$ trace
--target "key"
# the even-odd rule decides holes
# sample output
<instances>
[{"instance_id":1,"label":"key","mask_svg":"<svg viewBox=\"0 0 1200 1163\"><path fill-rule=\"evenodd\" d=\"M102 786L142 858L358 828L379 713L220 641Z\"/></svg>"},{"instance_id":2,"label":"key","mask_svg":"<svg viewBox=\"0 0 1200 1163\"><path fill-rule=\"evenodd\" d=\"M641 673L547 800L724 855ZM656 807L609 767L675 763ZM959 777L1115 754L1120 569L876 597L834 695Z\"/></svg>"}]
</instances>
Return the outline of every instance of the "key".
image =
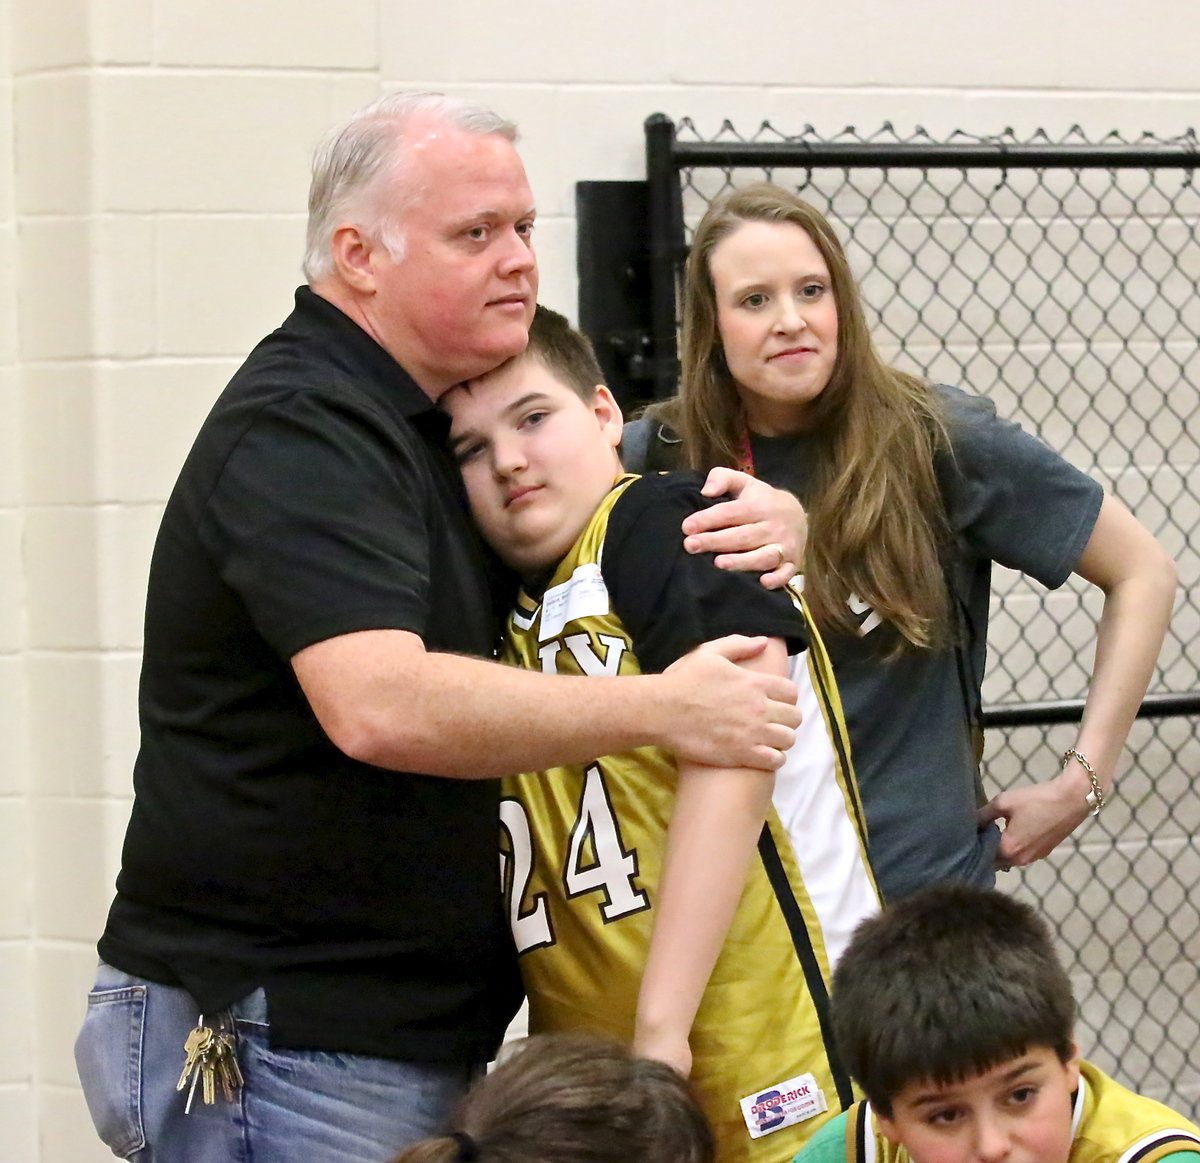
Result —
<instances>
[{"instance_id":1,"label":"key","mask_svg":"<svg viewBox=\"0 0 1200 1163\"><path fill-rule=\"evenodd\" d=\"M203 1073L198 1060L192 1074L192 1078L185 1106L185 1114L189 1114L198 1081Z\"/></svg>"},{"instance_id":2,"label":"key","mask_svg":"<svg viewBox=\"0 0 1200 1163\"><path fill-rule=\"evenodd\" d=\"M237 1055L237 1044L236 1035L231 1032L223 1032L222 1037L228 1046L229 1052L226 1059L231 1075L231 1083L234 1088L241 1088L244 1084L244 1076L240 1068Z\"/></svg>"},{"instance_id":3,"label":"key","mask_svg":"<svg viewBox=\"0 0 1200 1163\"><path fill-rule=\"evenodd\" d=\"M230 1031L221 1030L214 1039L218 1070L217 1079L227 1100L232 1100L234 1091L242 1086L244 1081L237 1059L237 1044L236 1035Z\"/></svg>"},{"instance_id":4,"label":"key","mask_svg":"<svg viewBox=\"0 0 1200 1163\"><path fill-rule=\"evenodd\" d=\"M196 1066L197 1059L211 1043L213 1036L213 1031L203 1024L203 1015L201 1015L197 1026L190 1032L185 1040L184 1047L186 1056L184 1066L178 1081L176 1089L180 1092L187 1084L188 1080Z\"/></svg>"},{"instance_id":5,"label":"key","mask_svg":"<svg viewBox=\"0 0 1200 1163\"><path fill-rule=\"evenodd\" d=\"M215 1055L210 1041L209 1048L202 1053L199 1062L199 1070L202 1080L202 1097L205 1105L213 1105L215 1101L215 1080L216 1072Z\"/></svg>"},{"instance_id":6,"label":"key","mask_svg":"<svg viewBox=\"0 0 1200 1163\"><path fill-rule=\"evenodd\" d=\"M233 1100L234 1092L227 1062L224 1055L218 1055L215 1065L215 1080L220 1089L221 1096L228 1102Z\"/></svg>"}]
</instances>

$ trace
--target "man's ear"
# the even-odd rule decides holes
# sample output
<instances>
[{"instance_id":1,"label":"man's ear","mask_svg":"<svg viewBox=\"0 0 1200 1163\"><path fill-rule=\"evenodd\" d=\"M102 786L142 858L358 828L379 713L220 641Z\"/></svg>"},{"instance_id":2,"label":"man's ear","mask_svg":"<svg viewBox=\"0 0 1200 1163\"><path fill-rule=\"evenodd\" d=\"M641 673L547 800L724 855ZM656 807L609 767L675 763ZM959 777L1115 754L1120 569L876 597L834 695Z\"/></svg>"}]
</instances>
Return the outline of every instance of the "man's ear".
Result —
<instances>
[{"instance_id":1,"label":"man's ear","mask_svg":"<svg viewBox=\"0 0 1200 1163\"><path fill-rule=\"evenodd\" d=\"M355 291L361 294L372 294L375 290L375 277L373 257L374 243L364 233L360 227L350 224L343 224L334 231L331 241L331 254L339 278Z\"/></svg>"},{"instance_id":2,"label":"man's ear","mask_svg":"<svg viewBox=\"0 0 1200 1163\"><path fill-rule=\"evenodd\" d=\"M620 442L623 429L623 416L620 407L612 393L604 384L597 385L591 404L592 409L602 430L614 449Z\"/></svg>"}]
</instances>

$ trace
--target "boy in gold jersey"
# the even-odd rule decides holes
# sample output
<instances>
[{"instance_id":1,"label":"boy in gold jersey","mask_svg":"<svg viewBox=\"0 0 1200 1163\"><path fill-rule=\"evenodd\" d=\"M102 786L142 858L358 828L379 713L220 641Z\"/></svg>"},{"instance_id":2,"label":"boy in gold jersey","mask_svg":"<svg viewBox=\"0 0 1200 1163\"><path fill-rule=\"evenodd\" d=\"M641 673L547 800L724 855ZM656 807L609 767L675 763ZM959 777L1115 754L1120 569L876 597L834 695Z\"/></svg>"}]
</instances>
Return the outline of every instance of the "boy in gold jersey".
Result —
<instances>
[{"instance_id":1,"label":"boy in gold jersey","mask_svg":"<svg viewBox=\"0 0 1200 1163\"><path fill-rule=\"evenodd\" d=\"M684 515L707 503L693 474L623 476L617 453L622 417L583 338L552 313L539 308L526 354L443 397L471 508L484 536L525 581L505 633L504 657L525 667L589 677L660 671L683 654L727 633L750 635L761 649L742 664L789 674L800 690L802 722L783 766L775 773L677 766L674 757L653 746L508 780L502 797L501 840L509 914L530 1002L531 1031L575 1030L610 1034L690 1074L715 1130L721 1163L788 1159L818 1126L855 1097L848 1077L830 1050L827 999L831 969L858 921L879 907L866 857L862 813L829 663L794 591L765 589L754 576L718 570L709 558L684 553L677 530Z\"/></svg>"},{"instance_id":2,"label":"boy in gold jersey","mask_svg":"<svg viewBox=\"0 0 1200 1163\"><path fill-rule=\"evenodd\" d=\"M1081 1058L1073 1039L1076 1008L1068 976L1057 959L1047 927L1030 907L991 889L941 885L904 898L861 924L834 976L833 1008L838 1047L868 1098L822 1128L798 1156L795 1163L1200 1163L1200 1128L1160 1103L1133 1093Z\"/></svg>"}]
</instances>

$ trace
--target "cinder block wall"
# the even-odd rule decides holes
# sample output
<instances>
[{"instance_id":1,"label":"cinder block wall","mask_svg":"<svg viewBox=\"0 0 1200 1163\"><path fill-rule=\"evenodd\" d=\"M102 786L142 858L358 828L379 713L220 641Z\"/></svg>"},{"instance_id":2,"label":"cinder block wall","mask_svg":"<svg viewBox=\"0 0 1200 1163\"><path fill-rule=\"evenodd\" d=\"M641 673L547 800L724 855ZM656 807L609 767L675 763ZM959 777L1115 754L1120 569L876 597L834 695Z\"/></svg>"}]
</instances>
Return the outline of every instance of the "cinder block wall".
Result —
<instances>
[{"instance_id":1,"label":"cinder block wall","mask_svg":"<svg viewBox=\"0 0 1200 1163\"><path fill-rule=\"evenodd\" d=\"M32 991L31 954L32 921L31 878L30 777L26 746L24 670L22 652L25 635L25 584L21 561L21 485L22 433L17 381L16 274L16 237L13 180L13 119L12 46L9 0L0 0L0 884L0 991L9 1000L3 1004L3 1019L11 1025L11 1036L0 1049L0 1137L13 1144L18 1157L32 1157L32 1092L30 998Z\"/></svg>"},{"instance_id":2,"label":"cinder block wall","mask_svg":"<svg viewBox=\"0 0 1200 1163\"><path fill-rule=\"evenodd\" d=\"M456 0L433 6L393 0L96 0L0 0L0 884L0 1136L6 1159L73 1163L110 1157L94 1139L74 1078L71 1048L118 859L136 743L135 700L145 568L160 509L199 420L245 350L286 313L298 272L310 149L329 123L386 88L435 87L489 103L522 123L525 158L542 213L537 235L544 301L574 315L574 182L642 176L641 120L652 111L691 116L710 131L726 116L746 126L766 117L781 126L926 126L931 132L1062 129L1175 132L1200 122L1200 80L1194 61L1200 10L1185 0L1143 0L1134 19L1114 0L972 2L864 0L806 7L775 0L749 6L703 0L612 0L604 5Z\"/></svg>"}]
</instances>

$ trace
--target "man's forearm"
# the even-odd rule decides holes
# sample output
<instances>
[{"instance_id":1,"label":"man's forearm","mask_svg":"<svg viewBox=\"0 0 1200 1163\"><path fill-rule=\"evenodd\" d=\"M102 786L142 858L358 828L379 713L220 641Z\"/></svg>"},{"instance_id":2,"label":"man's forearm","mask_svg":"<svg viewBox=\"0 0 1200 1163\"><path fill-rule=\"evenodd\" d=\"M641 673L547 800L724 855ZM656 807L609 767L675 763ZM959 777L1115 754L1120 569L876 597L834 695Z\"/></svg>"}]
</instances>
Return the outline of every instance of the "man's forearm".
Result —
<instances>
[{"instance_id":1,"label":"man's forearm","mask_svg":"<svg viewBox=\"0 0 1200 1163\"><path fill-rule=\"evenodd\" d=\"M389 684L383 684L369 696L372 706L362 758L379 766L461 778L484 778L589 761L599 756L660 742L670 711L669 692L657 676L644 676L635 684L632 679L545 675L472 658L431 652L411 677L412 691L398 708Z\"/></svg>"},{"instance_id":2,"label":"man's forearm","mask_svg":"<svg viewBox=\"0 0 1200 1163\"><path fill-rule=\"evenodd\" d=\"M710 643L660 675L609 677L548 676L463 656L425 651L417 637L402 631L364 631L313 645L293 658L294 669L321 725L337 747L355 759L386 768L462 778L484 778L573 763L646 745L658 745L700 762L774 769L795 736L794 688L784 679L739 668L730 658L740 650Z\"/></svg>"}]
</instances>

